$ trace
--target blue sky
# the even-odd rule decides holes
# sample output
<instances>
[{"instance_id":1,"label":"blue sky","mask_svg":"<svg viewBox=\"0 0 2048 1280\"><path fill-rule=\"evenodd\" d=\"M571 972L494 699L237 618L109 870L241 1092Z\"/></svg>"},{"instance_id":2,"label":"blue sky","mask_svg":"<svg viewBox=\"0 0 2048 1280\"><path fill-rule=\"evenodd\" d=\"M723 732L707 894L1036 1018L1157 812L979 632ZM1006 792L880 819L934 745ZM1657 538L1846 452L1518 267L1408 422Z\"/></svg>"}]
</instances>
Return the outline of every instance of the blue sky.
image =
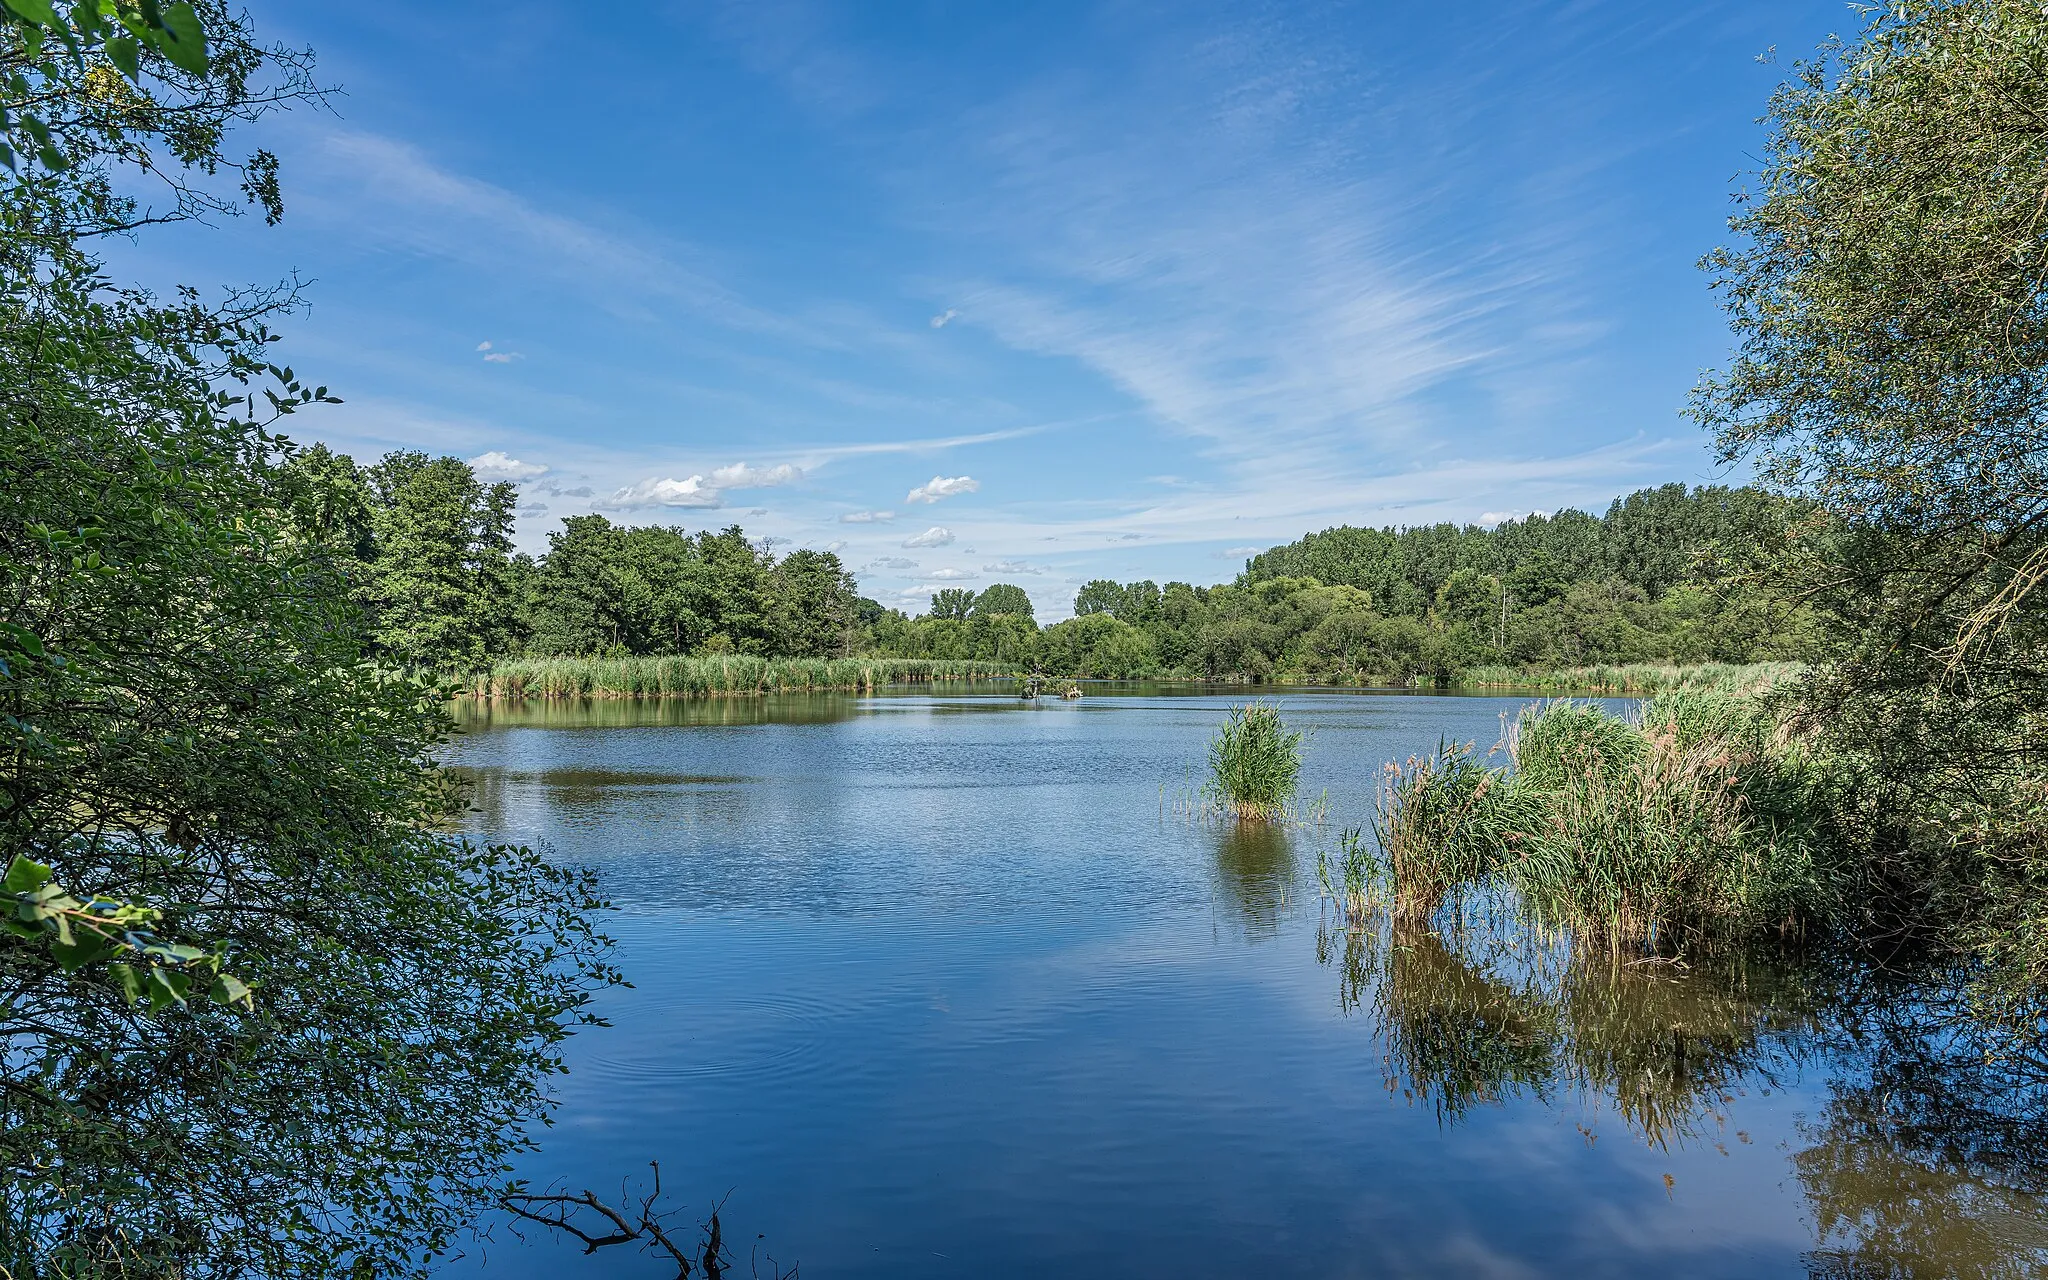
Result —
<instances>
[{"instance_id":1,"label":"blue sky","mask_svg":"<svg viewBox=\"0 0 2048 1280\"><path fill-rule=\"evenodd\" d=\"M453 453L524 486L519 543L538 551L561 516L593 510L629 522L744 528L778 547L835 548L875 598L917 611L937 586L1018 582L1053 619L1087 578L1224 581L1253 550L1329 525L1463 521L1605 502L1643 484L1722 479L1681 405L1729 340L1695 260L1721 238L1731 192L1757 155L1763 106L1786 67L1757 60L1774 45L1790 60L1855 20L1845 4L1786 0L1680 6L1627 2L1410 4L1020 3L365 3L256 8L265 35L316 48L336 99L244 133L281 154L287 218L152 232L119 264L156 282L241 283L300 272L313 305L285 322L279 356L348 400L300 420L297 432L369 459L398 446Z\"/></svg>"}]
</instances>

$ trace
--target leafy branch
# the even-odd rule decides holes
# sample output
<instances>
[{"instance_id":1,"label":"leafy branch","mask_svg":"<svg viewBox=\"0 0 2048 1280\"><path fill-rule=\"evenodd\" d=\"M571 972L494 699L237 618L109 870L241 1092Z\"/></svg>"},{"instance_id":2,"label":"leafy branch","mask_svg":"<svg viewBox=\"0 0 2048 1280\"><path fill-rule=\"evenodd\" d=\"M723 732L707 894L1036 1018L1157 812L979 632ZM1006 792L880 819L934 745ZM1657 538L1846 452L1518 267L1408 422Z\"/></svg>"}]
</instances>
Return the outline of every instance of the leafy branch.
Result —
<instances>
[{"instance_id":1,"label":"leafy branch","mask_svg":"<svg viewBox=\"0 0 2048 1280\"><path fill-rule=\"evenodd\" d=\"M0 927L18 939L44 943L64 973L75 973L93 963L107 961L107 972L131 1005L147 1001L152 1011L183 1002L197 989L217 1004L253 1009L252 988L224 969L225 953L169 940L160 934L162 911L97 895L80 900L54 879L51 868L17 854L0 883L0 910L12 907L0 921Z\"/></svg>"}]
</instances>

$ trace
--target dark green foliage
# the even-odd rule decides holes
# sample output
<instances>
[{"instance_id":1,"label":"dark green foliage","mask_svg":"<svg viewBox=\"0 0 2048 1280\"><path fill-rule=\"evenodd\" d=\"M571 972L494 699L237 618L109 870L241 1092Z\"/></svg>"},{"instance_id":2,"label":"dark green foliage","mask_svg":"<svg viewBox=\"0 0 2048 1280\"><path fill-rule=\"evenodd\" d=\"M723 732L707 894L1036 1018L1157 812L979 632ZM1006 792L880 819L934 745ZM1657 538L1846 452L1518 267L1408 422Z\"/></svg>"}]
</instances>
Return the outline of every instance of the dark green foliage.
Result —
<instances>
[{"instance_id":1,"label":"dark green foliage","mask_svg":"<svg viewBox=\"0 0 2048 1280\"><path fill-rule=\"evenodd\" d=\"M943 588L931 596L929 616L934 619L958 621L967 619L972 613L976 594L963 588Z\"/></svg>"},{"instance_id":2,"label":"dark green foliage","mask_svg":"<svg viewBox=\"0 0 2048 1280\"><path fill-rule=\"evenodd\" d=\"M238 414L257 388L296 408L323 397L264 364L261 321L117 294L77 252L7 237L0 295L0 571L8 593L0 710L0 865L41 864L81 902L99 895L156 913L152 930L213 954L254 989L253 1012L190 998L166 979L166 998L135 1002L126 958L57 953L36 939L1 936L8 1088L0 1097L0 1268L13 1275L416 1275L486 1203L548 1104L546 1086L592 986L608 981L589 882L516 848L479 848L443 834L454 794L431 760L445 727L436 692L366 660L363 619L340 569L353 544L346 515L299 532L310 467L283 466L278 442Z\"/></svg>"}]
</instances>

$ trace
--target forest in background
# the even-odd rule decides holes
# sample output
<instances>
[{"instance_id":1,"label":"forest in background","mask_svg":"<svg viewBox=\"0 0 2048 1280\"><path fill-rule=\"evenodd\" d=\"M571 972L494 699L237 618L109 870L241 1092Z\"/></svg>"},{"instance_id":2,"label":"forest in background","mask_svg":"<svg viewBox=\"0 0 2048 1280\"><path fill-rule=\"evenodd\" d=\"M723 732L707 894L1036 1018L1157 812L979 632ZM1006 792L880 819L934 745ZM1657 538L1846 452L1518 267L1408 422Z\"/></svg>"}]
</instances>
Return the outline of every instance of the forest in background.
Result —
<instances>
[{"instance_id":1,"label":"forest in background","mask_svg":"<svg viewBox=\"0 0 2048 1280\"><path fill-rule=\"evenodd\" d=\"M798 549L779 556L736 526L695 532L660 525L626 526L599 514L565 517L538 558L512 550L516 486L481 481L466 461L399 450L368 466L316 444L282 464L278 489L295 528L348 580L376 648L412 664L468 673L514 658L733 654L789 658L885 657L1005 662L1077 677L1306 678L1354 682L1451 682L1475 666L1571 667L1602 663L1746 662L1801 658L1811 645L1812 618L1747 575L1802 514L1799 507L1755 488L1669 484L1616 499L1602 516L1572 509L1484 526L1443 524L1403 528L1331 528L1254 556L1230 584L1090 581L1077 592L1072 618L1041 628L1028 592L1012 583L935 592L928 612L914 617L861 595L855 577L833 552Z\"/></svg>"}]
</instances>

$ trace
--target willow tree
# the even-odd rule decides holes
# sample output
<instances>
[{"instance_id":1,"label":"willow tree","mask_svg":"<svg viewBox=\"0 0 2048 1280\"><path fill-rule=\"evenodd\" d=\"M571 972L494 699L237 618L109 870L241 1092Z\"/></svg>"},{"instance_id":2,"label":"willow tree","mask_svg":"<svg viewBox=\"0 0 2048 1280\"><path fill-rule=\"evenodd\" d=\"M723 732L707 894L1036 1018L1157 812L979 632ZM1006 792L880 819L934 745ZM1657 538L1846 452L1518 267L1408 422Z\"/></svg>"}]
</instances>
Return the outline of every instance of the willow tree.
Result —
<instances>
[{"instance_id":1,"label":"willow tree","mask_svg":"<svg viewBox=\"0 0 2048 1280\"><path fill-rule=\"evenodd\" d=\"M1856 39L1831 43L1771 100L1766 162L1731 223L1737 241L1706 259L1740 340L1733 362L1698 388L1693 407L1729 461L1750 460L1770 483L1819 505L1817 517L1787 540L1782 567L1829 619L1833 648L1803 693L1810 725L1865 767L1863 828L1874 852L1873 885L1908 908L1897 924L1976 918L2002 1010L2029 1028L2048 978L2048 939L2030 907L2044 881L2044 694L2048 694L2048 125L2048 16L2035 0L1900 0L1875 8Z\"/></svg>"},{"instance_id":2,"label":"willow tree","mask_svg":"<svg viewBox=\"0 0 2048 1280\"><path fill-rule=\"evenodd\" d=\"M589 881L518 848L474 845L449 834L454 794L432 759L445 726L434 691L370 661L363 620L331 547L300 532L278 419L330 397L270 362L271 323L290 291L159 300L112 282L88 248L92 234L250 201L277 213L267 160L234 171L220 149L228 125L307 89L305 56L265 52L226 8L94 0L61 6L6 0L0 19L0 94L14 169L0 181L0 852L7 928L0 930L0 1274L14 1277L403 1275L421 1272L502 1188L510 1160L547 1116L563 1038L585 1019L591 990L610 981ZM123 195L122 169L157 175L170 197L154 207Z\"/></svg>"}]
</instances>

